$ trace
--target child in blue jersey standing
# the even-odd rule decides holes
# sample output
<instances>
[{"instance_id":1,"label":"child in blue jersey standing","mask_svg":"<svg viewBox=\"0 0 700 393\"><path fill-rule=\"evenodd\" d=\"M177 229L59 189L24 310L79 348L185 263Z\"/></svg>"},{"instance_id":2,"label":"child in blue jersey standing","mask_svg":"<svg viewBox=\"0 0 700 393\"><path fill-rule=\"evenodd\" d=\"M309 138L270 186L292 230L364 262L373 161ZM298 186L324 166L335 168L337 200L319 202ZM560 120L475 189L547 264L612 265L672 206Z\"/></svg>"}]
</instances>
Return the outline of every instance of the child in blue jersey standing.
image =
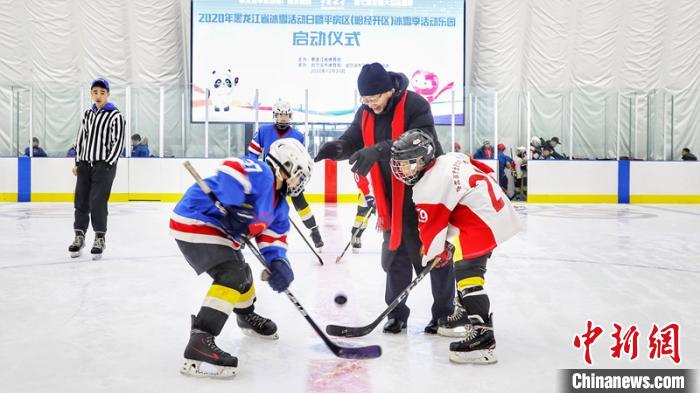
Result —
<instances>
[{"instance_id":1,"label":"child in blue jersey standing","mask_svg":"<svg viewBox=\"0 0 700 393\"><path fill-rule=\"evenodd\" d=\"M281 292L287 289L294 277L286 252L287 246L286 240L289 227L289 207L284 198L299 195L311 176L312 162L304 146L295 139L281 139L271 144L265 160L250 158L232 158L224 161L214 176L204 179L227 212L223 214L197 184L190 187L176 206L170 220L170 231L185 258L197 274L206 273L212 277L213 282L197 315L192 317L191 336L185 351L181 374L219 378L233 377L239 360L218 347L215 342L231 312L235 312L238 326L247 334L269 339L278 339L277 327L274 322L254 312L255 292L251 270L239 248L246 238L254 238L271 274L268 283L276 291Z\"/></svg>"},{"instance_id":2,"label":"child in blue jersey standing","mask_svg":"<svg viewBox=\"0 0 700 393\"><path fill-rule=\"evenodd\" d=\"M286 101L279 100L274 104L272 108L274 124L266 124L260 127L258 131L253 137L248 147L248 157L264 159L268 153L272 143L283 138L292 138L304 144L304 135L290 124L293 111L290 104ZM301 218L304 224L311 232L311 237L315 247L320 251L324 244L314 216L307 201L303 193L291 198L296 210Z\"/></svg>"}]
</instances>

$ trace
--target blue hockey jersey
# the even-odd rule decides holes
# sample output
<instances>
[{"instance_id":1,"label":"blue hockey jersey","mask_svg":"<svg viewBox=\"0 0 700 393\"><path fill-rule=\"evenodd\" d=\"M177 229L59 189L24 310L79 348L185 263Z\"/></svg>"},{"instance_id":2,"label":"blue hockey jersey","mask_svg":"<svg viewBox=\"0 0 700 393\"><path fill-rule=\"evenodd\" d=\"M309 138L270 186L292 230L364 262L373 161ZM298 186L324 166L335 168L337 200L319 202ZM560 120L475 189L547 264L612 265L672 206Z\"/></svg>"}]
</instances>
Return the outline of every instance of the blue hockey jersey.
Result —
<instances>
[{"instance_id":1,"label":"blue hockey jersey","mask_svg":"<svg viewBox=\"0 0 700 393\"><path fill-rule=\"evenodd\" d=\"M274 124L267 124L262 126L253 137L248 147L248 157L264 159L269 152L269 149L272 143L281 138L294 138L304 144L304 135L295 128L291 126L284 131L278 130Z\"/></svg>"},{"instance_id":2,"label":"blue hockey jersey","mask_svg":"<svg viewBox=\"0 0 700 393\"><path fill-rule=\"evenodd\" d=\"M286 258L287 236L290 227L289 220L289 206L274 188L274 177L268 165L256 158L228 158L218 167L215 175L204 180L224 206L232 205L240 206L246 203L254 207L255 216L249 226L251 235L255 236L260 251L268 263L278 258ZM170 232L173 237L184 242L214 244L227 246L237 249L241 247L237 241L229 237L218 222L223 215L196 182L187 191L175 207L170 220Z\"/></svg>"}]
</instances>

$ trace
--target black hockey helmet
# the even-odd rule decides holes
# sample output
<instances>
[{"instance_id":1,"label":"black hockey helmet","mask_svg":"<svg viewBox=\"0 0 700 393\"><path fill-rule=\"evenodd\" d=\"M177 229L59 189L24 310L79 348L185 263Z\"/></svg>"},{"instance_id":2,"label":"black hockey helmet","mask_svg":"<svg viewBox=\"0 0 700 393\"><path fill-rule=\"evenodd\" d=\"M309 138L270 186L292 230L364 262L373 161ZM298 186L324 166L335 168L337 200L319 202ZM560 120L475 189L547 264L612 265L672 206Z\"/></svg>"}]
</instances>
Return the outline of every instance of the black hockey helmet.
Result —
<instances>
[{"instance_id":1,"label":"black hockey helmet","mask_svg":"<svg viewBox=\"0 0 700 393\"><path fill-rule=\"evenodd\" d=\"M392 143L391 152L391 169L394 176L400 181L408 185L412 185L416 183L420 177L421 172L435 157L435 144L431 135L420 129L412 129L405 132L396 140Z\"/></svg>"}]
</instances>

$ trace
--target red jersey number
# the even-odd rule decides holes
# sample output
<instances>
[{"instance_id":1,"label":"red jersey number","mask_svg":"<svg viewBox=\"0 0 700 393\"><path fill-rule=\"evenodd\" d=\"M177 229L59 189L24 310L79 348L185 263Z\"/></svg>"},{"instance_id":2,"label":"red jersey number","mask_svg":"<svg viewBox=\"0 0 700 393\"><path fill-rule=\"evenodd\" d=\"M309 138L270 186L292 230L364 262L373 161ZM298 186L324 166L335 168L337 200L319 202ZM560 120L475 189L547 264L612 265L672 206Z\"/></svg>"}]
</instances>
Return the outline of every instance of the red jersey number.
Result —
<instances>
[{"instance_id":1,"label":"red jersey number","mask_svg":"<svg viewBox=\"0 0 700 393\"><path fill-rule=\"evenodd\" d=\"M493 207L496 212L498 212L506 205L502 198L496 198L496 197L491 180L489 179L487 175L479 173L475 173L469 177L469 183L470 187L475 187L478 182L485 182L487 186L490 199Z\"/></svg>"}]
</instances>

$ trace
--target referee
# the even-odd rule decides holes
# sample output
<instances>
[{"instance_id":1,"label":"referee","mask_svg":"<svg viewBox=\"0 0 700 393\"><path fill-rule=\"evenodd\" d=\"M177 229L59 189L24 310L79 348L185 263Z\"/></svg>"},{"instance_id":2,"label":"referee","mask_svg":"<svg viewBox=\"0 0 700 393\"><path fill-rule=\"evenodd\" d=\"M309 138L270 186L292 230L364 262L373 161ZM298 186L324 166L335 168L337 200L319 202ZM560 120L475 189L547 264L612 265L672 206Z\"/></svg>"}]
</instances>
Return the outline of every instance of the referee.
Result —
<instances>
[{"instance_id":1,"label":"referee","mask_svg":"<svg viewBox=\"0 0 700 393\"><path fill-rule=\"evenodd\" d=\"M75 238L68 250L74 258L80 256L85 243L85 235L91 218L95 237L91 252L95 260L100 259L105 248L105 233L107 229L108 201L117 169L116 165L124 143L124 135L125 121L123 116L113 104L108 102L110 91L109 83L104 79L95 79L91 85L91 97L94 102L91 108L84 111L76 141L76 163L71 172L77 177L74 202L75 212L74 224Z\"/></svg>"}]
</instances>

